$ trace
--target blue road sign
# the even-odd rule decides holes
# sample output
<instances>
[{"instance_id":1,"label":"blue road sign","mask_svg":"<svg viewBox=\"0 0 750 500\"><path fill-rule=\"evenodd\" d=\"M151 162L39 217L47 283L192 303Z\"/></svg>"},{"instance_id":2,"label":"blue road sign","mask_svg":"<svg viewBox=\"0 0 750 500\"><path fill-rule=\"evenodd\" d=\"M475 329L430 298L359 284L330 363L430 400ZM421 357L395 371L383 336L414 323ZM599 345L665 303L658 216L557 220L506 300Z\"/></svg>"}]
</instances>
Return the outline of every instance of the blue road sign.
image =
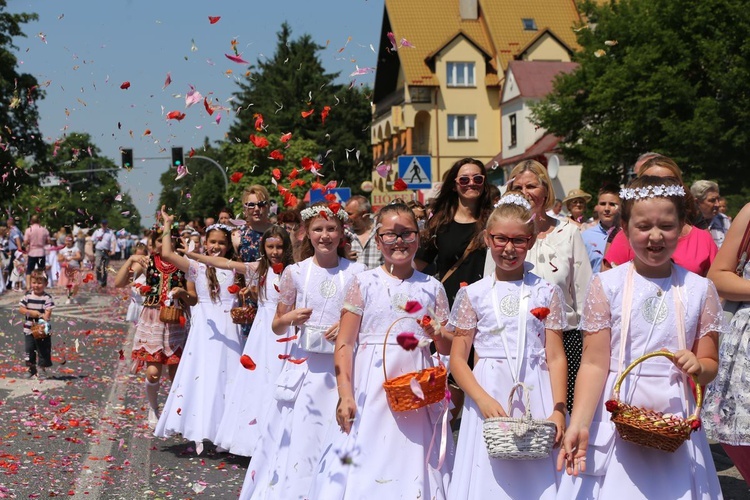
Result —
<instances>
[{"instance_id":1,"label":"blue road sign","mask_svg":"<svg viewBox=\"0 0 750 500\"><path fill-rule=\"evenodd\" d=\"M431 164L431 156L424 155L418 156L399 156L398 162L399 176L407 185L409 189L429 189L432 187Z\"/></svg>"},{"instance_id":2,"label":"blue road sign","mask_svg":"<svg viewBox=\"0 0 750 500\"><path fill-rule=\"evenodd\" d=\"M326 194L330 193L336 195L336 199L335 202L342 203L348 201L351 197L351 188L334 188L328 190ZM310 204L322 201L326 201L324 194L321 190L315 189L310 191Z\"/></svg>"}]
</instances>

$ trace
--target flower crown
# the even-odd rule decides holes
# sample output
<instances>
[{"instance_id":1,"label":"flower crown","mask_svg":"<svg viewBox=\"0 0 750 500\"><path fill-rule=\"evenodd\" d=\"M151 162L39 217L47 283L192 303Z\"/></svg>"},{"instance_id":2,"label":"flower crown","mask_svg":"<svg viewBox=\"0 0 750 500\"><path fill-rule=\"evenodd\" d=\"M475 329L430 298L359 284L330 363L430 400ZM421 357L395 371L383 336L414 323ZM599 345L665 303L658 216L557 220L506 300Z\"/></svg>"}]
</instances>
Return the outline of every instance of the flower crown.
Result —
<instances>
[{"instance_id":1,"label":"flower crown","mask_svg":"<svg viewBox=\"0 0 750 500\"><path fill-rule=\"evenodd\" d=\"M662 184L663 185L652 186L648 186L637 188L625 188L621 189L619 194L622 200L639 200L648 199L656 197L673 197L675 196L684 197L686 193L682 185L669 185L669 186Z\"/></svg>"},{"instance_id":2,"label":"flower crown","mask_svg":"<svg viewBox=\"0 0 750 500\"><path fill-rule=\"evenodd\" d=\"M521 206L527 210L531 210L531 205L527 199L520 195L516 194L509 194L502 197L494 206L494 209L502 205L510 204L515 205Z\"/></svg>"},{"instance_id":3,"label":"flower crown","mask_svg":"<svg viewBox=\"0 0 750 500\"><path fill-rule=\"evenodd\" d=\"M218 229L231 233L235 228L232 227L228 225L221 223L210 224L205 230L206 235L207 234L211 231Z\"/></svg>"},{"instance_id":4,"label":"flower crown","mask_svg":"<svg viewBox=\"0 0 750 500\"><path fill-rule=\"evenodd\" d=\"M341 209L340 204L334 204L337 205L337 209L333 210L328 206L318 205L304 209L300 213L302 221L305 221L313 218L325 212L326 219L328 216L332 217L336 216L343 222L348 221L348 215L346 211Z\"/></svg>"}]
</instances>

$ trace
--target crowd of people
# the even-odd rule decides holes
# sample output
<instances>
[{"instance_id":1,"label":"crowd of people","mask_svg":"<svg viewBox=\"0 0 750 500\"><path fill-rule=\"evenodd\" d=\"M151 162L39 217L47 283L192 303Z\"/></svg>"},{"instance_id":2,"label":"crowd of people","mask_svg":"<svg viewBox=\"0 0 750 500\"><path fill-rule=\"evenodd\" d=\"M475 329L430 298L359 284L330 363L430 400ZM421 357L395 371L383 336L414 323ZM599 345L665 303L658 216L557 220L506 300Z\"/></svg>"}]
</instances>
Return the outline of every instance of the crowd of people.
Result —
<instances>
[{"instance_id":1,"label":"crowd of people","mask_svg":"<svg viewBox=\"0 0 750 500\"><path fill-rule=\"evenodd\" d=\"M591 220L584 215L594 196L576 188L559 200L544 166L532 159L516 165L502 191L489 184L484 164L470 157L456 162L445 176L441 190L429 205L398 201L373 211L368 199L357 195L343 204L327 201L271 215L271 194L260 184L244 189L242 219L227 209L205 220L180 223L166 206L145 244L134 245L114 279L114 286L130 289L135 335L131 355L133 373L144 371L148 418L156 436L182 435L201 453L207 440L219 451L251 457L240 498L717 498L722 494L707 437L721 442L746 480L750 482L750 399L742 392L750 364L747 357L750 292L747 288L750 203L732 220L721 212L718 185L705 180L686 187L679 167L668 157L649 152L635 165L637 177L623 188L606 182L597 193ZM626 403L667 414L656 427L678 416L687 419L690 437L671 454L623 439L611 419ZM48 320L53 303L46 290L44 245L50 240L33 218L25 236L9 220L6 251L25 249L35 269L21 305L27 336L35 322ZM107 285L107 261L118 250L117 237L104 221L92 235L92 257L76 248L76 236L65 235L56 258L68 264L90 262L102 287ZM513 444L544 420L549 424L551 449L535 460L492 459L486 433L498 433ZM708 388L701 421L691 417L697 401L691 383ZM165 403L158 402L164 367L171 385ZM37 374L34 342L27 337L29 371ZM729 323L720 298L740 303ZM666 350L670 359L650 359L646 354ZM46 364L44 345L37 344L41 368ZM460 432L457 445L449 429Z\"/></svg>"}]
</instances>

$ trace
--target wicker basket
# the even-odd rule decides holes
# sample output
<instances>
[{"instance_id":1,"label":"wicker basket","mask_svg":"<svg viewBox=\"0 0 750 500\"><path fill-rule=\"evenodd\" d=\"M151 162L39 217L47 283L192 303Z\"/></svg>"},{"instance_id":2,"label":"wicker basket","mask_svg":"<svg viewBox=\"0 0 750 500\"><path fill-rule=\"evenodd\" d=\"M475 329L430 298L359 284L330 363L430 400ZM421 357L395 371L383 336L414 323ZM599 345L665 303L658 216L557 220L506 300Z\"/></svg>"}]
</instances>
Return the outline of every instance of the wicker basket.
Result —
<instances>
[{"instance_id":1,"label":"wicker basket","mask_svg":"<svg viewBox=\"0 0 750 500\"><path fill-rule=\"evenodd\" d=\"M231 317L234 324L245 325L251 325L256 317L257 311L257 307L251 303L248 303L244 297L240 295L239 300L239 306L231 309L230 312Z\"/></svg>"},{"instance_id":2,"label":"wicker basket","mask_svg":"<svg viewBox=\"0 0 750 500\"><path fill-rule=\"evenodd\" d=\"M519 382L514 385L509 396L507 409L509 414L512 406L513 397L519 387L523 389L525 396L525 412L522 418L498 417L485 419L483 425L483 435L489 456L493 458L512 460L532 460L545 458L549 456L555 441L557 431L556 426L553 422L543 419L533 419L530 412L529 390L524 384Z\"/></svg>"},{"instance_id":3,"label":"wicker basket","mask_svg":"<svg viewBox=\"0 0 750 500\"><path fill-rule=\"evenodd\" d=\"M613 391L613 399L606 403L607 410L611 413L611 417L621 438L628 441L644 446L670 452L674 452L689 438L691 433L699 428L701 424L699 416L703 401L703 390L693 375L696 391L696 407L694 413L687 418L632 406L619 400L620 387L626 375L640 363L652 357L661 356L673 359L675 354L665 351L657 351L642 356L631 363L617 379Z\"/></svg>"},{"instance_id":4,"label":"wicker basket","mask_svg":"<svg viewBox=\"0 0 750 500\"><path fill-rule=\"evenodd\" d=\"M30 328L33 338L37 340L42 340L50 337L50 335L46 328L44 323L34 323Z\"/></svg>"},{"instance_id":5,"label":"wicker basket","mask_svg":"<svg viewBox=\"0 0 750 500\"><path fill-rule=\"evenodd\" d=\"M178 307L172 306L161 306L160 310L159 319L161 322L169 324L179 324L182 313L182 309Z\"/></svg>"},{"instance_id":6,"label":"wicker basket","mask_svg":"<svg viewBox=\"0 0 750 500\"><path fill-rule=\"evenodd\" d=\"M402 317L393 322L388 329L385 336L383 348L383 371L385 381L383 385L389 405L392 411L399 412L413 410L442 401L445 397L447 386L447 368L440 362L438 366L426 368L418 372L412 372L388 380L386 368L386 361L387 339L392 329L399 321L414 318ZM416 378L424 394L424 399L418 398L411 389L411 380Z\"/></svg>"}]
</instances>

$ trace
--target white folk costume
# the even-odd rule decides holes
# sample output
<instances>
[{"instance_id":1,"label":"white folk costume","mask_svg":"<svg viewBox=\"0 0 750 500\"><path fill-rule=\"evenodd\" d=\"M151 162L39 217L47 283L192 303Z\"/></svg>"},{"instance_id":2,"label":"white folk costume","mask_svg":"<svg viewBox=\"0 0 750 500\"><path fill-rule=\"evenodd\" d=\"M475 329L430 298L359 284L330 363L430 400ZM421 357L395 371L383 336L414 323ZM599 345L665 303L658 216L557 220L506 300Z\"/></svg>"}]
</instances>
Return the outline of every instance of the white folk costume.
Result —
<instances>
[{"instance_id":1,"label":"white folk costume","mask_svg":"<svg viewBox=\"0 0 750 500\"><path fill-rule=\"evenodd\" d=\"M461 289L454 304L449 323L454 327L466 330L476 329L473 344L479 360L474 366L473 373L479 385L503 407L508 416L519 417L526 413L524 395L514 397L512 406L508 407L508 398L516 381L524 383L529 391L530 412L533 419L548 419L554 412L554 402L549 370L546 361L546 329L564 330L566 325L563 295L559 287L527 272L523 281L496 281L494 274ZM490 458L483 437L483 417L476 403L467 394L464 402L460 434L448 499L482 498L515 499L521 498L552 499L556 497L560 474L556 470L556 449L548 458L533 460L507 460ZM536 308L546 308L550 311L544 320L537 319L530 311Z\"/></svg>"},{"instance_id":2,"label":"white folk costume","mask_svg":"<svg viewBox=\"0 0 750 500\"><path fill-rule=\"evenodd\" d=\"M321 338L322 332L339 321L344 300L345 286L351 277L365 270L365 266L340 257L338 267L323 268L314 263L312 257L286 268L282 275L280 302L295 308L308 307L313 309L312 315L299 332L299 338L292 343L289 356L275 385L276 404L270 406L269 413L262 418L261 437L246 475L240 498L292 500L306 498L329 432L339 432L334 418L338 396L333 363L333 343Z\"/></svg>"},{"instance_id":3,"label":"white folk costume","mask_svg":"<svg viewBox=\"0 0 750 500\"><path fill-rule=\"evenodd\" d=\"M725 330L721 305L714 285L710 281L673 264L671 277L659 279L641 277L630 263L594 276L586 297L580 329L588 335L596 335L603 329L611 329L611 353L609 374L589 431L589 445L586 457L586 471L577 477L564 475L559 490L559 498L575 498L716 499L722 496L720 486L705 432L701 428L673 453L653 449L622 440L617 434L604 403L611 398L618 373L643 354L664 349L675 352L683 348L692 349L695 342L710 332L721 332ZM639 364L624 380L620 392L620 400L631 405L686 417L693 412L695 401L684 374L668 358L656 357ZM623 332L623 308L631 310L625 317L629 327ZM632 292L632 301L624 300L628 287Z\"/></svg>"},{"instance_id":4,"label":"white folk costume","mask_svg":"<svg viewBox=\"0 0 750 500\"><path fill-rule=\"evenodd\" d=\"M191 260L187 279L195 283L198 299L197 305L192 307L191 324L190 330L176 375L154 433L157 437L165 437L180 433L184 439L196 442L200 454L203 439L213 441L225 408L226 392L237 371L241 366L239 361L241 350L239 327L233 323L229 312L235 302L236 296L227 290L234 282L234 271L215 268L218 283L219 299L216 303L211 300L208 280L206 276L206 265Z\"/></svg>"},{"instance_id":5,"label":"white folk costume","mask_svg":"<svg viewBox=\"0 0 750 500\"><path fill-rule=\"evenodd\" d=\"M389 406L384 389L383 359L385 335L390 325L399 318L410 317L395 324L387 339L385 363L388 379L436 365L428 346L406 352L397 342L397 335L402 332L412 332L418 340L427 339L417 321L425 315L435 315L438 322L447 320L448 302L442 283L416 270L409 279L401 280L389 275L380 267L354 277L348 288L345 308L362 317L353 363L352 383L357 410L350 434L336 433L328 444L317 470L309 498L330 499L441 499L445 498L452 463L453 443L452 435L441 436L441 412L447 412L447 401L405 412L393 412ZM423 307L410 314L403 309L407 301L415 301ZM439 455L443 450L442 465Z\"/></svg>"},{"instance_id":6,"label":"white folk costume","mask_svg":"<svg viewBox=\"0 0 750 500\"><path fill-rule=\"evenodd\" d=\"M277 403L273 397L276 381L284 364L282 357L289 352L289 342L285 340L293 335L294 330L290 328L287 333L278 336L274 334L271 327L279 299L278 288L280 277L269 268L264 282L259 284L259 288L263 288L264 293L259 296L257 312L242 353L249 356L257 366L254 370L240 368L228 392L226 409L220 424L215 444L237 455L251 457L260 438L261 416L265 415L269 406Z\"/></svg>"}]
</instances>

